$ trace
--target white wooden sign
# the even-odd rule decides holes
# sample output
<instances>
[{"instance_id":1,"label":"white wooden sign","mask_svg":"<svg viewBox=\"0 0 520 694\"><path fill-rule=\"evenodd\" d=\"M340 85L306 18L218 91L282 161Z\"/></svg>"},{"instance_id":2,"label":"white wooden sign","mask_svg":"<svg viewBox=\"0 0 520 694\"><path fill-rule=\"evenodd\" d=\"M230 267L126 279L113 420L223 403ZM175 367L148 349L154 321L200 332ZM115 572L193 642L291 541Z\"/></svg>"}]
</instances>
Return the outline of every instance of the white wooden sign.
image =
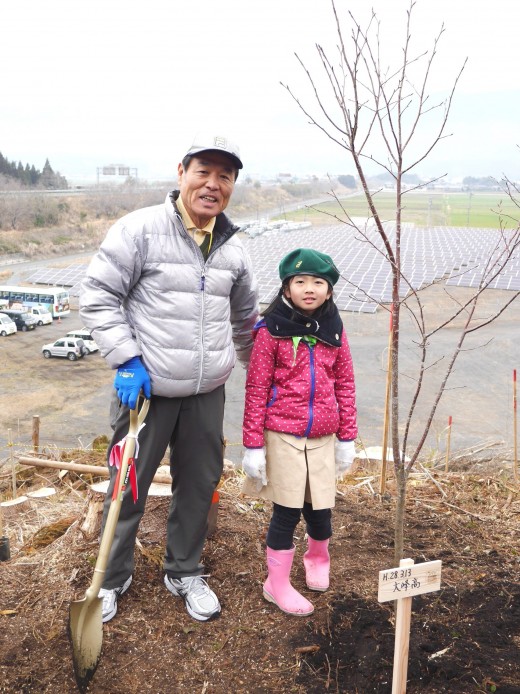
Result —
<instances>
[{"instance_id":1,"label":"white wooden sign","mask_svg":"<svg viewBox=\"0 0 520 694\"><path fill-rule=\"evenodd\" d=\"M379 571L378 601L382 602L411 597L422 594L439 590L441 581L441 568L442 562L439 560L417 564L410 565Z\"/></svg>"},{"instance_id":2,"label":"white wooden sign","mask_svg":"<svg viewBox=\"0 0 520 694\"><path fill-rule=\"evenodd\" d=\"M390 569L379 572L379 585L378 598L379 602L394 600L396 604L395 641L392 694L406 694L409 642L411 621L412 597L421 594L435 591L440 589L441 570L441 560L433 561L415 565L411 558L401 559L399 568Z\"/></svg>"}]
</instances>

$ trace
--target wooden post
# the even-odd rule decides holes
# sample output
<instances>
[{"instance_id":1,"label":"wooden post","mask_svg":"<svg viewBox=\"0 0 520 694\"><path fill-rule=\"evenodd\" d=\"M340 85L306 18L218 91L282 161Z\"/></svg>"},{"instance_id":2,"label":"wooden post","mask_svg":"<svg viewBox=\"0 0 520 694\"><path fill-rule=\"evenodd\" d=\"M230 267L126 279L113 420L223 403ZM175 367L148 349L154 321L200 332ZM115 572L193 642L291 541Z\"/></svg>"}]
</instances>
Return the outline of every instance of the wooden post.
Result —
<instances>
[{"instance_id":1,"label":"wooden post","mask_svg":"<svg viewBox=\"0 0 520 694\"><path fill-rule=\"evenodd\" d=\"M393 670L392 694L406 694L410 628L411 624L412 597L406 597L397 600L395 638L395 644ZM415 565L413 559L401 559L399 566L401 569Z\"/></svg>"},{"instance_id":2,"label":"wooden post","mask_svg":"<svg viewBox=\"0 0 520 694\"><path fill-rule=\"evenodd\" d=\"M393 329L393 303L390 307L390 320L387 365L387 371L384 414L383 431L383 440L382 451L381 468L380 485L379 492L382 497L386 487L387 465L387 453L390 412L391 379L392 375L392 351Z\"/></svg>"},{"instance_id":3,"label":"wooden post","mask_svg":"<svg viewBox=\"0 0 520 694\"><path fill-rule=\"evenodd\" d=\"M13 499L15 499L17 495L16 478L15 459L14 461L13 451L12 430L8 428L8 442L10 461L11 465L12 477L12 489Z\"/></svg>"},{"instance_id":4,"label":"wooden post","mask_svg":"<svg viewBox=\"0 0 520 694\"><path fill-rule=\"evenodd\" d=\"M412 602L413 596L435 591L440 589L442 561L438 560L415 565L413 559L401 559L399 568L384 570L379 572L378 601L383 602L393 600L397 601L396 612L395 643L393 671L392 694L406 694L406 689Z\"/></svg>"},{"instance_id":5,"label":"wooden post","mask_svg":"<svg viewBox=\"0 0 520 694\"><path fill-rule=\"evenodd\" d=\"M517 483L518 481L518 458L517 435L517 387L516 368L513 371L513 428L514 450L514 478Z\"/></svg>"},{"instance_id":6,"label":"wooden post","mask_svg":"<svg viewBox=\"0 0 520 694\"><path fill-rule=\"evenodd\" d=\"M33 451L36 455L39 451L39 438L40 420L39 415L33 415L32 424L32 439Z\"/></svg>"},{"instance_id":7,"label":"wooden post","mask_svg":"<svg viewBox=\"0 0 520 694\"><path fill-rule=\"evenodd\" d=\"M49 468L74 471L80 474L91 474L106 478L110 476L109 468L105 466L90 465L78 463L20 456L18 460L20 464L38 467ZM168 470L165 474L161 471L162 465L153 477L153 481L157 483L171 484L172 480Z\"/></svg>"},{"instance_id":8,"label":"wooden post","mask_svg":"<svg viewBox=\"0 0 520 694\"><path fill-rule=\"evenodd\" d=\"M451 440L452 418L451 414L448 419L447 438L446 452L445 467L445 472L448 472L449 464L450 448Z\"/></svg>"}]
</instances>

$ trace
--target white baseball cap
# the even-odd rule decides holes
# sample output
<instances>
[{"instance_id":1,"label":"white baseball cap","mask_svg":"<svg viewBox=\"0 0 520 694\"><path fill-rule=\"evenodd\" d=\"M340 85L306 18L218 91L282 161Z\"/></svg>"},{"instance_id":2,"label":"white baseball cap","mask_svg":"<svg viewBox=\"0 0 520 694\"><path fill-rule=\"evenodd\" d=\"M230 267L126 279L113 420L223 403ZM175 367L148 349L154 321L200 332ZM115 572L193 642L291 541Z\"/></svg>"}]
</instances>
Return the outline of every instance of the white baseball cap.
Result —
<instances>
[{"instance_id":1,"label":"white baseball cap","mask_svg":"<svg viewBox=\"0 0 520 694\"><path fill-rule=\"evenodd\" d=\"M243 165L240 156L239 147L228 138L222 135L211 135L198 133L185 156L192 156L204 151L218 151L226 154L231 158L237 169L242 169Z\"/></svg>"}]
</instances>

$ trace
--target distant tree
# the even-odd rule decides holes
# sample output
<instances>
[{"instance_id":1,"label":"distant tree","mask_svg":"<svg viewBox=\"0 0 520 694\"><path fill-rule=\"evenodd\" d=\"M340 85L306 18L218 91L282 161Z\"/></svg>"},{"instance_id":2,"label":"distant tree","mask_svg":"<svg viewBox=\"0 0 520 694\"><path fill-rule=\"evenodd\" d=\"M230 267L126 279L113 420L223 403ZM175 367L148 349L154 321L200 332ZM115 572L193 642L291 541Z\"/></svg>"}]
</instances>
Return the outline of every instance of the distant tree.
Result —
<instances>
[{"instance_id":1,"label":"distant tree","mask_svg":"<svg viewBox=\"0 0 520 694\"><path fill-rule=\"evenodd\" d=\"M355 178L351 175L339 175L338 178L339 183L346 187L350 189L354 189L357 187Z\"/></svg>"},{"instance_id":2,"label":"distant tree","mask_svg":"<svg viewBox=\"0 0 520 694\"><path fill-rule=\"evenodd\" d=\"M474 177L468 176L463 179L463 185L468 188L492 189L496 191L500 187L496 179L491 176L483 177Z\"/></svg>"},{"instance_id":3,"label":"distant tree","mask_svg":"<svg viewBox=\"0 0 520 694\"><path fill-rule=\"evenodd\" d=\"M60 189L67 188L68 184L65 177L61 176L59 172L54 172L47 157L39 181L39 182L45 189Z\"/></svg>"},{"instance_id":4,"label":"distant tree","mask_svg":"<svg viewBox=\"0 0 520 694\"><path fill-rule=\"evenodd\" d=\"M54 172L51 166L48 158L47 158L44 165L40 179L40 183L46 188L53 188L54 178Z\"/></svg>"},{"instance_id":5,"label":"distant tree","mask_svg":"<svg viewBox=\"0 0 520 694\"><path fill-rule=\"evenodd\" d=\"M23 165L21 161L17 163L14 161L9 161L0 151L0 175L10 179L18 181L24 185L34 187L38 185L41 174L35 167L28 164Z\"/></svg>"},{"instance_id":6,"label":"distant tree","mask_svg":"<svg viewBox=\"0 0 520 694\"><path fill-rule=\"evenodd\" d=\"M32 186L36 186L40 177L40 172L36 170L34 165L32 165L30 171L30 185Z\"/></svg>"}]
</instances>

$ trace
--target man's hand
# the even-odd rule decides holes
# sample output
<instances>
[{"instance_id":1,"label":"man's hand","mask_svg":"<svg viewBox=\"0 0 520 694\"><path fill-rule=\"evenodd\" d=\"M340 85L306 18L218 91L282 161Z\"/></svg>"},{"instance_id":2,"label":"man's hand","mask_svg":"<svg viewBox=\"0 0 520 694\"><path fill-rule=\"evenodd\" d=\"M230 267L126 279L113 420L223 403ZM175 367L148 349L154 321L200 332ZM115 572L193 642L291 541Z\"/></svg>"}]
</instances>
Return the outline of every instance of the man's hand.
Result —
<instances>
[{"instance_id":1,"label":"man's hand","mask_svg":"<svg viewBox=\"0 0 520 694\"><path fill-rule=\"evenodd\" d=\"M135 409L140 391L142 390L146 398L151 398L151 384L149 375L139 357L134 357L118 367L116 376L114 382L115 389L122 404L126 405L131 409Z\"/></svg>"},{"instance_id":2,"label":"man's hand","mask_svg":"<svg viewBox=\"0 0 520 694\"><path fill-rule=\"evenodd\" d=\"M247 476L256 482L256 487L257 491L267 484L266 467L266 463L265 448L259 448L257 449L246 449L242 463L243 469Z\"/></svg>"},{"instance_id":3,"label":"man's hand","mask_svg":"<svg viewBox=\"0 0 520 694\"><path fill-rule=\"evenodd\" d=\"M354 441L341 441L337 440L335 444L335 458L336 478L340 478L348 472L351 468L356 454Z\"/></svg>"}]
</instances>

